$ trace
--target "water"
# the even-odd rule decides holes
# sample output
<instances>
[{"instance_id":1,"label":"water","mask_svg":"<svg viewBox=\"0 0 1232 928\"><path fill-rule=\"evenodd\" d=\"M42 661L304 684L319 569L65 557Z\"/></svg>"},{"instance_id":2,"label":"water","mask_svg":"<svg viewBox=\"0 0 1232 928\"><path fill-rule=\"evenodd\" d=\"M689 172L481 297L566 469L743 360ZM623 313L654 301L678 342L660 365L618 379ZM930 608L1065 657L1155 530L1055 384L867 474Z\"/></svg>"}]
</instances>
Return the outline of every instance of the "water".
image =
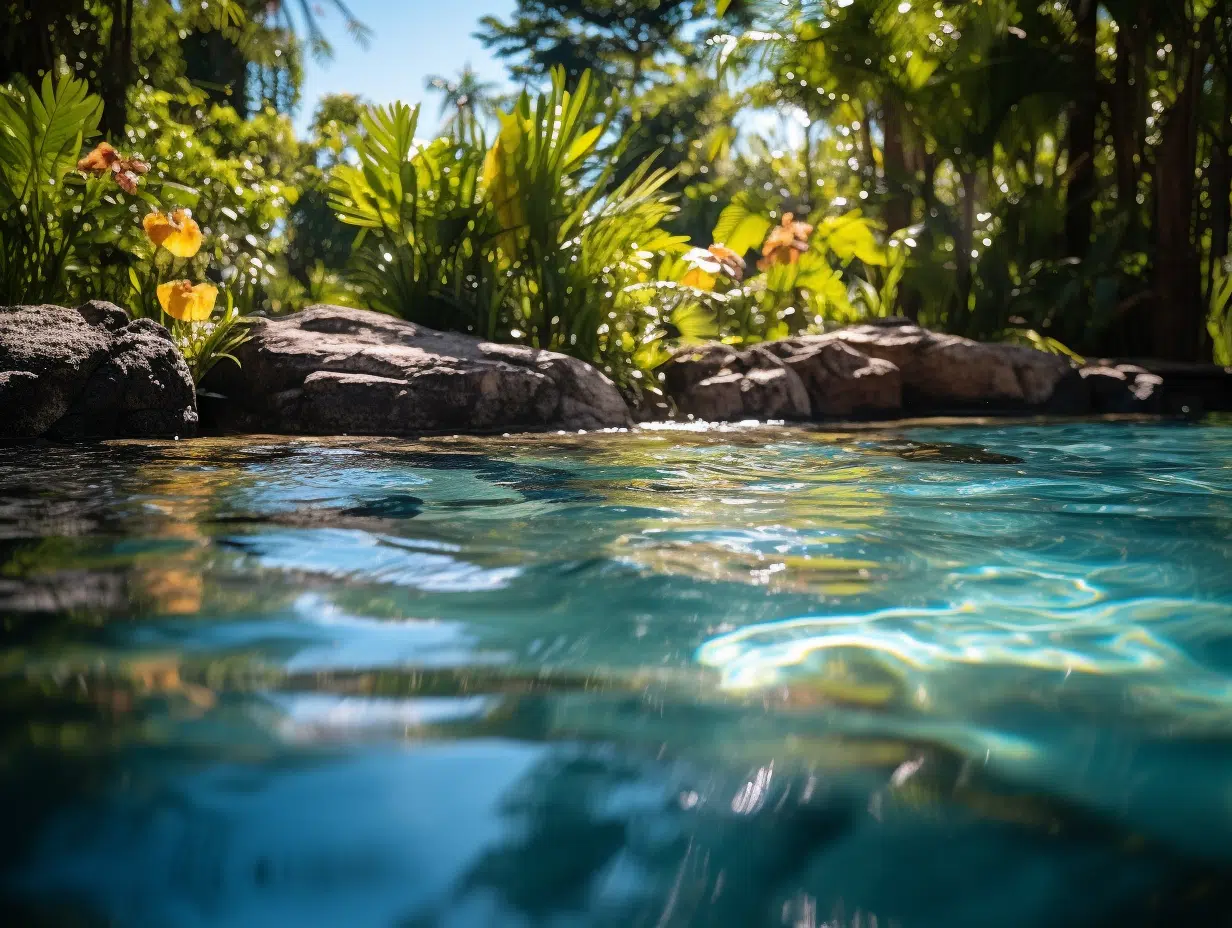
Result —
<instances>
[{"instance_id":1,"label":"water","mask_svg":"<svg viewBox=\"0 0 1232 928\"><path fill-rule=\"evenodd\" d=\"M1232 426L1212 423L924 428L842 435L759 429L421 441L239 439L0 450L0 811L6 824L0 886L8 925L679 926L1001 926L1229 924L1232 880Z\"/></svg>"}]
</instances>

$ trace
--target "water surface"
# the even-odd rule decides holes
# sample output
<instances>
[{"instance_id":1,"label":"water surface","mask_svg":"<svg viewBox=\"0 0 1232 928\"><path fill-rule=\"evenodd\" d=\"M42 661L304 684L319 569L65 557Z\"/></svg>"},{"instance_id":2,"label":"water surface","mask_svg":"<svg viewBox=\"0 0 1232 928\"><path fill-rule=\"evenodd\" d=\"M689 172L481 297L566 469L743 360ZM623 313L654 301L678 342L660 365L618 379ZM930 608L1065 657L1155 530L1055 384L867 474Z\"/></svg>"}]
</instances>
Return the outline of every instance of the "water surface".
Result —
<instances>
[{"instance_id":1,"label":"water surface","mask_svg":"<svg viewBox=\"0 0 1232 928\"><path fill-rule=\"evenodd\" d=\"M461 926L1000 926L1228 924L1232 886L1232 426L1208 424L1074 424L914 428L853 434L741 429L413 441L260 439L0 449L0 797L9 837L2 844L1 906L11 924Z\"/></svg>"}]
</instances>

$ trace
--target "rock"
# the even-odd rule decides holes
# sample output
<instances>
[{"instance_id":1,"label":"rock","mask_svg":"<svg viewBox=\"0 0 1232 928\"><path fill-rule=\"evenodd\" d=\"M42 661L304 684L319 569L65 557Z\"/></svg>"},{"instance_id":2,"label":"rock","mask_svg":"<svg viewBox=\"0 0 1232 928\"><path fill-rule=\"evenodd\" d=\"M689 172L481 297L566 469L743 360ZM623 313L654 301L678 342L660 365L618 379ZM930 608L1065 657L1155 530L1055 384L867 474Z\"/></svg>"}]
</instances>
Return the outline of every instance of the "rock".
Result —
<instances>
[{"instance_id":1,"label":"rock","mask_svg":"<svg viewBox=\"0 0 1232 928\"><path fill-rule=\"evenodd\" d=\"M768 345L801 380L808 394L812 416L816 418L848 418L859 415L878 417L899 412L902 404L902 379L900 370L894 363L878 358L871 358L840 341L811 342L807 339L790 339Z\"/></svg>"},{"instance_id":2,"label":"rock","mask_svg":"<svg viewBox=\"0 0 1232 928\"><path fill-rule=\"evenodd\" d=\"M759 345L740 353L722 344L711 344L700 347L680 349L660 370L665 391L673 400L680 415L713 422L728 421L808 418L811 411L808 393L798 375L771 351Z\"/></svg>"},{"instance_id":3,"label":"rock","mask_svg":"<svg viewBox=\"0 0 1232 928\"><path fill-rule=\"evenodd\" d=\"M1091 409L1097 413L1154 413L1162 410L1162 395L1163 379L1135 365L1098 362L1082 369L1079 373L1090 391Z\"/></svg>"},{"instance_id":4,"label":"rock","mask_svg":"<svg viewBox=\"0 0 1232 928\"><path fill-rule=\"evenodd\" d=\"M165 437L194 435L197 422L192 376L165 328L147 319L131 321L125 311L109 303L94 300L75 310L53 305L0 307L0 438L50 438Z\"/></svg>"},{"instance_id":5,"label":"rock","mask_svg":"<svg viewBox=\"0 0 1232 928\"><path fill-rule=\"evenodd\" d=\"M315 306L285 318L253 321L251 338L235 352L241 366L218 364L202 384L213 395L209 407L211 425L224 430L311 434L365 434L398 435L447 431L469 432L620 427L630 424L629 411L613 383L593 367L565 355L518 346L495 344L465 335L437 331L374 312L330 306Z\"/></svg>"},{"instance_id":6,"label":"rock","mask_svg":"<svg viewBox=\"0 0 1232 928\"><path fill-rule=\"evenodd\" d=\"M1196 417L1208 412L1232 411L1232 368L1210 363L1183 362L1154 359L1104 359L1090 361L1087 369L1114 369L1126 374L1133 397L1132 401L1121 397L1121 402L1130 404L1127 411Z\"/></svg>"},{"instance_id":7,"label":"rock","mask_svg":"<svg viewBox=\"0 0 1232 928\"><path fill-rule=\"evenodd\" d=\"M811 418L892 417L906 411L915 414L1036 411L1082 415L1090 411L1090 390L1068 359L1021 346L982 343L955 336L943 335L896 320L880 320L875 324L855 326L823 335L803 336L765 343L743 353L723 344L681 349L660 370L663 388L680 412L703 418ZM752 371L774 369L780 365L796 376L808 398L807 413L793 397L794 389L775 394L745 383Z\"/></svg>"},{"instance_id":8,"label":"rock","mask_svg":"<svg viewBox=\"0 0 1232 928\"><path fill-rule=\"evenodd\" d=\"M911 325L884 326L862 325L797 340L815 345L838 340L868 356L889 361L901 370L904 406L914 412L981 411L1047 407L1061 383L1072 378L1072 365L1065 358L1017 345L978 342L957 336L940 334Z\"/></svg>"}]
</instances>

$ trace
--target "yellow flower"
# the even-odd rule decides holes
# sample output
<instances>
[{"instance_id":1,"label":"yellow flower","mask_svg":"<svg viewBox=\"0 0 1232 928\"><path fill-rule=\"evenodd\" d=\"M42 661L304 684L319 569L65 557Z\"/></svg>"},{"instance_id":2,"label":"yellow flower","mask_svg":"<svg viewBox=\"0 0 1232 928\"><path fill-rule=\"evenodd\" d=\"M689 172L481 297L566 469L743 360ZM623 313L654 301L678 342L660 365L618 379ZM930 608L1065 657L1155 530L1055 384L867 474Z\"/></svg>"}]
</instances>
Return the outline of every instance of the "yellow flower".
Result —
<instances>
[{"instance_id":1,"label":"yellow flower","mask_svg":"<svg viewBox=\"0 0 1232 928\"><path fill-rule=\"evenodd\" d=\"M163 247L177 257L190 258L197 254L203 242L203 236L199 227L188 210L178 209L167 215L156 210L146 215L143 220L143 226L148 237L157 246Z\"/></svg>"},{"instance_id":2,"label":"yellow flower","mask_svg":"<svg viewBox=\"0 0 1232 928\"><path fill-rule=\"evenodd\" d=\"M180 321L199 322L208 320L214 308L219 289L209 284L193 284L185 279L162 284L157 287L157 295L160 305L167 314Z\"/></svg>"},{"instance_id":3,"label":"yellow flower","mask_svg":"<svg viewBox=\"0 0 1232 928\"><path fill-rule=\"evenodd\" d=\"M739 255L725 246L713 243L708 249L692 248L682 258L691 267L681 281L684 285L706 290L712 290L718 277L725 276L738 283L743 279L746 264Z\"/></svg>"}]
</instances>

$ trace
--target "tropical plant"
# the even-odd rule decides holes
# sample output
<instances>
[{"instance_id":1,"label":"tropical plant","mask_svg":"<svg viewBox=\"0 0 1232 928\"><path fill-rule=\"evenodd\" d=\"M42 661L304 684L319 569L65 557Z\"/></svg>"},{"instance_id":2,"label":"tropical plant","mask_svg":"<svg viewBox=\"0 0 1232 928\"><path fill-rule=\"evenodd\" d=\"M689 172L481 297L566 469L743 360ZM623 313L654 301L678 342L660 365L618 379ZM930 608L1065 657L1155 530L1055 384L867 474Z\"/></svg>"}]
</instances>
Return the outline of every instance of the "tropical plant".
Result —
<instances>
[{"instance_id":1,"label":"tropical plant","mask_svg":"<svg viewBox=\"0 0 1232 928\"><path fill-rule=\"evenodd\" d=\"M251 337L247 329L247 322L236 303L233 292L228 289L224 309L216 317L212 314L203 320L178 319L171 323L172 336L183 355L195 383L199 384L215 365L226 359L237 365L241 364L232 353Z\"/></svg>"},{"instance_id":2,"label":"tropical plant","mask_svg":"<svg viewBox=\"0 0 1232 928\"><path fill-rule=\"evenodd\" d=\"M331 203L341 221L357 228L350 276L370 306L428 324L560 350L602 364L619 377L631 376L626 321L633 310L622 294L636 281L652 279L660 254L684 251L684 241L661 228L676 208L662 189L670 175L647 159L617 183L612 170L626 141L618 136L606 153L599 146L613 129L613 111L586 74L569 90L564 73L557 71L550 89L534 98L524 92L500 121L500 130L486 152L469 139L416 140L419 109L400 104L367 109L361 121L363 133L356 143L357 164L338 164L331 173Z\"/></svg>"},{"instance_id":3,"label":"tropical plant","mask_svg":"<svg viewBox=\"0 0 1232 928\"><path fill-rule=\"evenodd\" d=\"M495 334L497 294L504 286L497 281L489 229L493 212L480 198L481 151L465 143L442 138L426 144L415 137L420 108L396 103L382 107L369 107L361 118L362 135L356 142L358 164L338 164L331 173L330 202L341 222L359 229L353 248L351 279L361 288L369 307L442 328L470 330L490 337Z\"/></svg>"},{"instance_id":4,"label":"tropical plant","mask_svg":"<svg viewBox=\"0 0 1232 928\"><path fill-rule=\"evenodd\" d=\"M500 132L486 157L484 168L485 195L497 217L496 243L504 270L512 273L512 301L520 336L538 347L559 350L611 366L624 364L621 332L613 329L616 295L634 282L651 278L658 254L685 249L685 241L661 228L676 210L671 197L662 190L670 175L647 159L618 184L610 186L615 165L628 138L622 137L600 158L599 145L612 126L614 109L603 101L588 72L569 90L563 70L556 70L549 90L533 99L524 91L511 112L502 116Z\"/></svg>"},{"instance_id":5,"label":"tropical plant","mask_svg":"<svg viewBox=\"0 0 1232 928\"><path fill-rule=\"evenodd\" d=\"M54 78L48 73L38 89L19 78L0 88L0 304L51 302L63 301L71 296L70 270L86 243L102 243L111 233L116 210L103 206L114 207L121 196L110 170L85 179L73 173L85 140L96 135L102 111L101 99L89 93L86 82L70 76Z\"/></svg>"},{"instance_id":6,"label":"tropical plant","mask_svg":"<svg viewBox=\"0 0 1232 928\"><path fill-rule=\"evenodd\" d=\"M882 291L868 281L887 266L887 252L878 239L879 227L857 208L833 215L818 209L806 222L769 205L781 203L779 196L760 197L748 192L738 195L721 214L712 234L716 245L741 257L759 248L758 275L742 278L732 273L698 281L688 273L680 280L706 290L718 287L726 297L719 311L718 328L723 340L735 345L779 338L830 324L853 322L863 314L881 314L882 304L870 308L869 301L896 284L893 268L886 273Z\"/></svg>"}]
</instances>

